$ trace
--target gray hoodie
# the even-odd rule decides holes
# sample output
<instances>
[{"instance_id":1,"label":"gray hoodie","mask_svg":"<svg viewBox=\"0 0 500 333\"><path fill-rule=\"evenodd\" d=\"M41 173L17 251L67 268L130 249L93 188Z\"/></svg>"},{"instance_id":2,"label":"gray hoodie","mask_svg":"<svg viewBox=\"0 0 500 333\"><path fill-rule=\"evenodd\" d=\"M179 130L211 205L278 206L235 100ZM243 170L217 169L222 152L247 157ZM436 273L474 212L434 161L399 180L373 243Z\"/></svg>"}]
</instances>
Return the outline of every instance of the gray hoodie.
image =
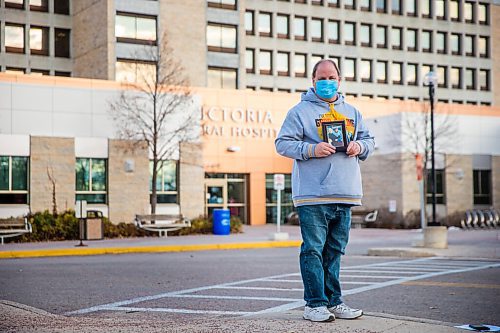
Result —
<instances>
[{"instance_id":1,"label":"gray hoodie","mask_svg":"<svg viewBox=\"0 0 500 333\"><path fill-rule=\"evenodd\" d=\"M292 197L295 206L335 203L339 203L351 205L361 205L362 191L362 185L359 160L364 160L374 151L374 139L370 134L359 111L344 101L344 97L340 94L335 102L329 103L319 99L311 87L307 92L302 94L300 103L295 106L288 112L278 136L275 141L276 150L281 155L294 159L292 175ZM326 157L314 157L315 146L322 141L321 121L344 120L346 124L348 141L353 139L361 144L361 153L355 157L350 157L344 152L338 152Z\"/></svg>"}]
</instances>

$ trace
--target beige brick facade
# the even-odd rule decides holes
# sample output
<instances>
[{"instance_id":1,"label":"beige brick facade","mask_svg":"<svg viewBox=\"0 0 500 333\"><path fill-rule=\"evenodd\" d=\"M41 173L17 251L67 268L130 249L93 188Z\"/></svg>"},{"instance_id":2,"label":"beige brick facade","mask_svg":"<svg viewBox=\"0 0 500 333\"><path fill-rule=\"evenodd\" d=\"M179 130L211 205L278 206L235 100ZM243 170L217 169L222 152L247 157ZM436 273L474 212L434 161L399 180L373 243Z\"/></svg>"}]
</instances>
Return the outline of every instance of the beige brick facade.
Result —
<instances>
[{"instance_id":1,"label":"beige brick facade","mask_svg":"<svg viewBox=\"0 0 500 333\"><path fill-rule=\"evenodd\" d=\"M72 2L73 10L72 48L74 64L73 76L85 78L102 79L114 79L114 68L115 60L114 47L115 43L114 32L115 19L114 10L114 1L102 0L80 0Z\"/></svg>"},{"instance_id":2,"label":"beige brick facade","mask_svg":"<svg viewBox=\"0 0 500 333\"><path fill-rule=\"evenodd\" d=\"M52 212L53 202L52 198L53 188L48 174L49 172L55 182L56 204L58 213L68 209L74 209L75 195L75 157L74 138L42 137L31 136L30 141L30 208L32 213L47 210Z\"/></svg>"},{"instance_id":3,"label":"beige brick facade","mask_svg":"<svg viewBox=\"0 0 500 333\"><path fill-rule=\"evenodd\" d=\"M126 222L132 222L134 218L135 214L143 214L149 212L149 167L148 150L146 144L133 144L130 141L109 139L108 144L108 173L109 177L108 186L108 196L109 218L113 223Z\"/></svg>"},{"instance_id":4,"label":"beige brick facade","mask_svg":"<svg viewBox=\"0 0 500 333\"><path fill-rule=\"evenodd\" d=\"M462 211L473 208L473 173L472 156L468 155L446 155L446 172L445 185L447 210L447 214L451 214L457 211Z\"/></svg>"},{"instance_id":5,"label":"beige brick facade","mask_svg":"<svg viewBox=\"0 0 500 333\"><path fill-rule=\"evenodd\" d=\"M179 185L178 191L179 195L180 213L189 218L195 218L204 214L205 191L204 186L204 172L202 155L202 145L195 143L181 143L180 148L179 179L178 183Z\"/></svg>"},{"instance_id":6,"label":"beige brick facade","mask_svg":"<svg viewBox=\"0 0 500 333\"><path fill-rule=\"evenodd\" d=\"M493 196L492 201L493 205L496 209L500 209L500 156L492 156L492 194Z\"/></svg>"}]
</instances>

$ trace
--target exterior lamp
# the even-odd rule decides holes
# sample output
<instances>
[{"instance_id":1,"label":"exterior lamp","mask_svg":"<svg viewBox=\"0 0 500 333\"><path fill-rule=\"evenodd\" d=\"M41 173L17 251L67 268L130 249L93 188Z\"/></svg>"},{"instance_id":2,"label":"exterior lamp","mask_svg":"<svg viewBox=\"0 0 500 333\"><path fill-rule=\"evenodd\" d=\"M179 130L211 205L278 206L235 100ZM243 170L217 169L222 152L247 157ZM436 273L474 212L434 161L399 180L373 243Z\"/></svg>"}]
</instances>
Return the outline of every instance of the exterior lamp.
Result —
<instances>
[{"instance_id":1,"label":"exterior lamp","mask_svg":"<svg viewBox=\"0 0 500 333\"><path fill-rule=\"evenodd\" d=\"M432 219L428 226L439 226L440 224L436 219L436 183L435 160L434 137L434 99L435 87L438 79L436 73L431 71L425 75L424 80L424 86L429 88L430 109L431 115L431 177L432 181L431 185L432 193Z\"/></svg>"}]
</instances>

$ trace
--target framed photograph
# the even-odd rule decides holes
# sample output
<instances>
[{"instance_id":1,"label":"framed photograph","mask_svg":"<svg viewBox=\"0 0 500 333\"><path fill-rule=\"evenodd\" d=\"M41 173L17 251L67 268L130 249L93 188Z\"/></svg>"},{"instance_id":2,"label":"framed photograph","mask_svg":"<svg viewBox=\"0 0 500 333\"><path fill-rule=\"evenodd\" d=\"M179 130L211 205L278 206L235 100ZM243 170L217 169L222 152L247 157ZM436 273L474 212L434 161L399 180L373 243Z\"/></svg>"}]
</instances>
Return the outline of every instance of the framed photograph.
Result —
<instances>
[{"instance_id":1,"label":"framed photograph","mask_svg":"<svg viewBox=\"0 0 500 333\"><path fill-rule=\"evenodd\" d=\"M331 121L329 122L323 122L322 125L323 141L327 142L336 147L336 151L341 151L346 152L348 144L346 132L346 128L345 121Z\"/></svg>"}]
</instances>

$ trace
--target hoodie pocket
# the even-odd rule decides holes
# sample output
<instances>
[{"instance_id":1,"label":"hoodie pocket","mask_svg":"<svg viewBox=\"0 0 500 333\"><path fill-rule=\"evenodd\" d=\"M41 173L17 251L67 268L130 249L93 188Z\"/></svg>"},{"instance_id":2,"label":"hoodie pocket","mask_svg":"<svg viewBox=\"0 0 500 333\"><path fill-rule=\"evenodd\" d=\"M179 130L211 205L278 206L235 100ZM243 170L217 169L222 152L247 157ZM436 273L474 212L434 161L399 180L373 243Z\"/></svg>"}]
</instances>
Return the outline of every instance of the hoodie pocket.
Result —
<instances>
[{"instance_id":1,"label":"hoodie pocket","mask_svg":"<svg viewBox=\"0 0 500 333\"><path fill-rule=\"evenodd\" d=\"M340 163L331 164L327 174L321 182L319 188L319 196L328 196L337 195L350 197L353 196L361 196L362 194L360 169L357 160L354 158L346 158Z\"/></svg>"}]
</instances>

